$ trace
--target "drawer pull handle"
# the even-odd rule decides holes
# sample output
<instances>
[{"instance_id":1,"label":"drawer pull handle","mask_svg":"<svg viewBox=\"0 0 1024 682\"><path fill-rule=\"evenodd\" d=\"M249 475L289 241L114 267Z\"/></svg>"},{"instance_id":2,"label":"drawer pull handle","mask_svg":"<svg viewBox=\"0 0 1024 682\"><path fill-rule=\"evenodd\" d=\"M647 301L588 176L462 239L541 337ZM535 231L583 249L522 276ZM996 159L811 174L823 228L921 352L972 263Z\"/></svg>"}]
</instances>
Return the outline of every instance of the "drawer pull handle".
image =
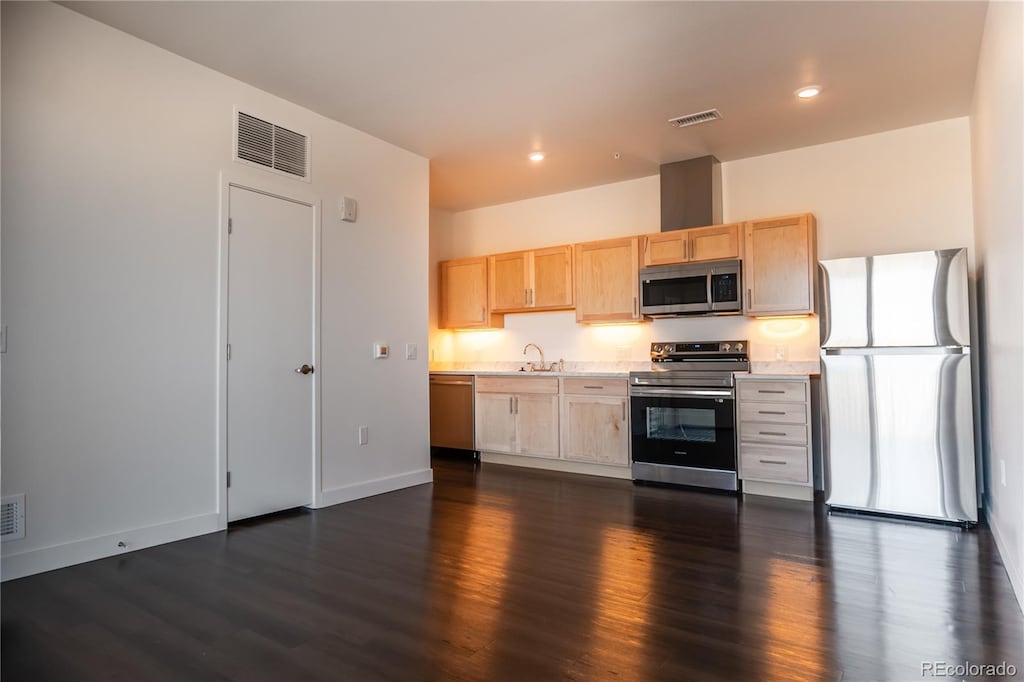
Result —
<instances>
[{"instance_id":1,"label":"drawer pull handle","mask_svg":"<svg viewBox=\"0 0 1024 682\"><path fill-rule=\"evenodd\" d=\"M775 411L759 410L758 412L759 414L780 415L784 415L787 413L783 411Z\"/></svg>"},{"instance_id":2,"label":"drawer pull handle","mask_svg":"<svg viewBox=\"0 0 1024 682\"><path fill-rule=\"evenodd\" d=\"M583 388L586 389L602 390L605 388L602 386L598 386L584 385Z\"/></svg>"},{"instance_id":3,"label":"drawer pull handle","mask_svg":"<svg viewBox=\"0 0 1024 682\"><path fill-rule=\"evenodd\" d=\"M758 389L758 393L773 394L784 394L786 390L763 389Z\"/></svg>"},{"instance_id":4,"label":"drawer pull handle","mask_svg":"<svg viewBox=\"0 0 1024 682\"><path fill-rule=\"evenodd\" d=\"M775 460L759 459L759 462L765 464L782 465L786 465L787 462L780 460Z\"/></svg>"},{"instance_id":5,"label":"drawer pull handle","mask_svg":"<svg viewBox=\"0 0 1024 682\"><path fill-rule=\"evenodd\" d=\"M760 431L758 435L785 437L787 434L784 432L768 432Z\"/></svg>"}]
</instances>

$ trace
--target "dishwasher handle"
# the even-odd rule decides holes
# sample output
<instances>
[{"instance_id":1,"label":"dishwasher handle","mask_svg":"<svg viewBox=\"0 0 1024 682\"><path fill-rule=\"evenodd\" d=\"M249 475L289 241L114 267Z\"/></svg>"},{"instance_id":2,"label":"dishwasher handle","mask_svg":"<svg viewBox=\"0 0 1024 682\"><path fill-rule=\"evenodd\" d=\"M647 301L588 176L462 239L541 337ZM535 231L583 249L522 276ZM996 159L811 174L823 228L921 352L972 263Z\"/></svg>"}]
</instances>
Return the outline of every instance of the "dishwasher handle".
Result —
<instances>
[{"instance_id":1,"label":"dishwasher handle","mask_svg":"<svg viewBox=\"0 0 1024 682\"><path fill-rule=\"evenodd\" d=\"M467 379L462 377L440 377L430 376L430 382L434 384L443 385L473 386L474 383L472 378Z\"/></svg>"}]
</instances>

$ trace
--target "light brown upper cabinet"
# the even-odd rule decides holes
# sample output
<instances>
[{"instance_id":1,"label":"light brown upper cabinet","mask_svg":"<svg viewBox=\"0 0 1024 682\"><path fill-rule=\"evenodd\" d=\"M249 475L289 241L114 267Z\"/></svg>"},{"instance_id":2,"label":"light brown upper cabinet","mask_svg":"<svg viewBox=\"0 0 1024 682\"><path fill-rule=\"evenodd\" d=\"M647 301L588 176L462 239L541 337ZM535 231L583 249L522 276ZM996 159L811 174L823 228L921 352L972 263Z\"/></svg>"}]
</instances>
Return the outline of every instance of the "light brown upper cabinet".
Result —
<instances>
[{"instance_id":1,"label":"light brown upper cabinet","mask_svg":"<svg viewBox=\"0 0 1024 682\"><path fill-rule=\"evenodd\" d=\"M740 224L726 224L651 234L644 237L643 263L644 267L691 262L741 258L742 233Z\"/></svg>"},{"instance_id":2,"label":"light brown upper cabinet","mask_svg":"<svg viewBox=\"0 0 1024 682\"><path fill-rule=\"evenodd\" d=\"M492 311L501 313L526 311L567 309L573 307L572 266L572 246L561 246L549 248L489 256L489 290Z\"/></svg>"},{"instance_id":3,"label":"light brown upper cabinet","mask_svg":"<svg viewBox=\"0 0 1024 682\"><path fill-rule=\"evenodd\" d=\"M641 319L639 311L639 245L641 237L632 237L579 244L575 244L576 278L576 320L582 323L636 321Z\"/></svg>"},{"instance_id":4,"label":"light brown upper cabinet","mask_svg":"<svg viewBox=\"0 0 1024 682\"><path fill-rule=\"evenodd\" d=\"M737 223L705 227L687 230L689 234L689 261L705 261L725 259L737 259L742 257L741 250L742 234L741 225Z\"/></svg>"},{"instance_id":5,"label":"light brown upper cabinet","mask_svg":"<svg viewBox=\"0 0 1024 682\"><path fill-rule=\"evenodd\" d=\"M743 283L746 290L744 312L751 316L810 314L814 312L814 290L817 258L815 217L808 214L745 222L743 273Z\"/></svg>"},{"instance_id":6,"label":"light brown upper cabinet","mask_svg":"<svg viewBox=\"0 0 1024 682\"><path fill-rule=\"evenodd\" d=\"M503 316L492 314L488 302L488 257L476 257L441 262L439 266L440 316L440 327L466 329L504 327Z\"/></svg>"}]
</instances>

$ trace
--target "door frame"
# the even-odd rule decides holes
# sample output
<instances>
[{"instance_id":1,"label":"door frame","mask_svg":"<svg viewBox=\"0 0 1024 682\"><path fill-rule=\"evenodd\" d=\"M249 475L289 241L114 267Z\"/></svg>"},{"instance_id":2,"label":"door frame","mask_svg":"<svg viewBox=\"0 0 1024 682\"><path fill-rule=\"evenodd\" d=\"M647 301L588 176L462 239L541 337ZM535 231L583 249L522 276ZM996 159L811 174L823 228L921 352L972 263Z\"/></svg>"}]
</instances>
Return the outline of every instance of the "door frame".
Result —
<instances>
[{"instance_id":1,"label":"door frame","mask_svg":"<svg viewBox=\"0 0 1024 682\"><path fill-rule=\"evenodd\" d=\"M323 227L321 198L308 186L298 187L287 181L269 178L259 172L239 168L219 172L218 262L217 335L215 355L217 371L216 392L216 462L215 485L217 504L218 530L226 530L228 522L228 496L227 477L228 453L227 430L228 390L227 356L229 281L229 245L228 222L230 215L230 191L233 187L308 206L313 209L314 232L313 257L313 364L319 370L321 366L322 237ZM321 506L322 492L321 478L322 466L322 451L321 374L318 370L312 376L313 383L312 436L313 448L310 465L312 469L311 507Z\"/></svg>"}]
</instances>

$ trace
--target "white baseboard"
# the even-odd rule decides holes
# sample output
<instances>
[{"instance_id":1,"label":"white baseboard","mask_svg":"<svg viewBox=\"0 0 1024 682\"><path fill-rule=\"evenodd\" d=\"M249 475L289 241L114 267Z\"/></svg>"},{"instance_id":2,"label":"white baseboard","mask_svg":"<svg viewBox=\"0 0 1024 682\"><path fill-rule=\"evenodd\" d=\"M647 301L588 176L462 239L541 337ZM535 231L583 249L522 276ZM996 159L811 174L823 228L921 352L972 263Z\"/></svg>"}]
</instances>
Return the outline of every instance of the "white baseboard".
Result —
<instances>
[{"instance_id":1,"label":"white baseboard","mask_svg":"<svg viewBox=\"0 0 1024 682\"><path fill-rule=\"evenodd\" d=\"M742 486L744 494L750 494L805 501L812 501L814 493L813 487L756 481L748 481L744 480Z\"/></svg>"},{"instance_id":2,"label":"white baseboard","mask_svg":"<svg viewBox=\"0 0 1024 682\"><path fill-rule=\"evenodd\" d=\"M632 475L630 466L605 465L546 458L482 451L480 460L486 463L494 463L565 472L632 480Z\"/></svg>"},{"instance_id":3,"label":"white baseboard","mask_svg":"<svg viewBox=\"0 0 1024 682\"><path fill-rule=\"evenodd\" d=\"M1024 580L1019 563L1009 550L1009 546L1002 534L1000 527L993 521L990 510L985 510L988 524L993 536L1018 603L1018 608L1024 612Z\"/></svg>"},{"instance_id":4,"label":"white baseboard","mask_svg":"<svg viewBox=\"0 0 1024 682\"><path fill-rule=\"evenodd\" d=\"M156 525L127 530L102 536L19 552L4 549L0 558L0 573L5 581L103 558L218 531L220 518L216 512ZM117 545L121 542L125 543L125 548Z\"/></svg>"},{"instance_id":5,"label":"white baseboard","mask_svg":"<svg viewBox=\"0 0 1024 682\"><path fill-rule=\"evenodd\" d=\"M433 482L432 470L428 468L380 478L331 489L324 490L319 504L315 505L314 508L320 508L398 490L405 488Z\"/></svg>"}]
</instances>

